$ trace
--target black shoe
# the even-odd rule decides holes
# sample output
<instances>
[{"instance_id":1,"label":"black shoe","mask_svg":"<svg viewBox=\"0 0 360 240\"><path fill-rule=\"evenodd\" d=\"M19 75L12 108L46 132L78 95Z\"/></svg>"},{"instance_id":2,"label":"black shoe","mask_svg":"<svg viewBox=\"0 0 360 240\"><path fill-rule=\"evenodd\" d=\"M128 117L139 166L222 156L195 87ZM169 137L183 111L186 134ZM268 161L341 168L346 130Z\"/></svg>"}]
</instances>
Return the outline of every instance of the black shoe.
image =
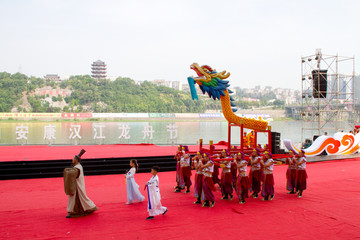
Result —
<instances>
[{"instance_id":1,"label":"black shoe","mask_svg":"<svg viewBox=\"0 0 360 240\"><path fill-rule=\"evenodd\" d=\"M190 189L188 189L183 193L190 193Z\"/></svg>"},{"instance_id":2,"label":"black shoe","mask_svg":"<svg viewBox=\"0 0 360 240\"><path fill-rule=\"evenodd\" d=\"M287 193L289 194L295 194L295 191L293 190L289 192Z\"/></svg>"},{"instance_id":3,"label":"black shoe","mask_svg":"<svg viewBox=\"0 0 360 240\"><path fill-rule=\"evenodd\" d=\"M220 199L224 200L228 200L229 199L227 195L224 196Z\"/></svg>"},{"instance_id":4,"label":"black shoe","mask_svg":"<svg viewBox=\"0 0 360 240\"><path fill-rule=\"evenodd\" d=\"M252 198L258 198L258 194L256 193L255 192L252 196L254 197Z\"/></svg>"},{"instance_id":5,"label":"black shoe","mask_svg":"<svg viewBox=\"0 0 360 240\"><path fill-rule=\"evenodd\" d=\"M79 214L75 214L67 215L66 218L76 218L86 216L86 214L85 213L81 213Z\"/></svg>"},{"instance_id":6,"label":"black shoe","mask_svg":"<svg viewBox=\"0 0 360 240\"><path fill-rule=\"evenodd\" d=\"M175 186L174 189L180 189L180 186Z\"/></svg>"},{"instance_id":7,"label":"black shoe","mask_svg":"<svg viewBox=\"0 0 360 240\"><path fill-rule=\"evenodd\" d=\"M150 216L145 219L147 220L151 220L155 218L152 216Z\"/></svg>"},{"instance_id":8,"label":"black shoe","mask_svg":"<svg viewBox=\"0 0 360 240\"><path fill-rule=\"evenodd\" d=\"M264 201L268 201L268 197L265 197L261 200Z\"/></svg>"},{"instance_id":9,"label":"black shoe","mask_svg":"<svg viewBox=\"0 0 360 240\"><path fill-rule=\"evenodd\" d=\"M244 204L245 202L245 200L244 199L240 199L239 202L239 204Z\"/></svg>"},{"instance_id":10,"label":"black shoe","mask_svg":"<svg viewBox=\"0 0 360 240\"><path fill-rule=\"evenodd\" d=\"M167 209L161 214L164 215L167 213L168 209Z\"/></svg>"},{"instance_id":11,"label":"black shoe","mask_svg":"<svg viewBox=\"0 0 360 240\"><path fill-rule=\"evenodd\" d=\"M201 202L202 201L198 200L192 203L196 204L201 204Z\"/></svg>"},{"instance_id":12,"label":"black shoe","mask_svg":"<svg viewBox=\"0 0 360 240\"><path fill-rule=\"evenodd\" d=\"M273 200L274 196L275 195L270 195L269 201L270 199L270 201Z\"/></svg>"},{"instance_id":13,"label":"black shoe","mask_svg":"<svg viewBox=\"0 0 360 240\"><path fill-rule=\"evenodd\" d=\"M203 202L202 207L209 207L210 206L209 201L204 201L204 204Z\"/></svg>"},{"instance_id":14,"label":"black shoe","mask_svg":"<svg viewBox=\"0 0 360 240\"><path fill-rule=\"evenodd\" d=\"M179 189L177 189L173 192L181 192L181 190Z\"/></svg>"},{"instance_id":15,"label":"black shoe","mask_svg":"<svg viewBox=\"0 0 360 240\"><path fill-rule=\"evenodd\" d=\"M212 201L210 205L210 207L214 207L215 203L215 201Z\"/></svg>"},{"instance_id":16,"label":"black shoe","mask_svg":"<svg viewBox=\"0 0 360 240\"><path fill-rule=\"evenodd\" d=\"M233 195L231 193L230 196L229 201L232 201L233 197Z\"/></svg>"}]
</instances>

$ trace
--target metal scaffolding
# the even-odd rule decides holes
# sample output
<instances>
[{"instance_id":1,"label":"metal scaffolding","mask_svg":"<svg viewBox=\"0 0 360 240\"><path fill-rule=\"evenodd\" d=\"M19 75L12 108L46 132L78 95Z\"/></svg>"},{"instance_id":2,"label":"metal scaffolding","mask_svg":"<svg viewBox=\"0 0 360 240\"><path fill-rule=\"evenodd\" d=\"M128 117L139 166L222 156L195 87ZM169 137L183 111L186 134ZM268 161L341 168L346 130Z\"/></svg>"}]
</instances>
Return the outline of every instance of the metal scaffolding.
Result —
<instances>
[{"instance_id":1,"label":"metal scaffolding","mask_svg":"<svg viewBox=\"0 0 360 240\"><path fill-rule=\"evenodd\" d=\"M324 132L331 130L339 131L339 121L346 121L353 129L355 118L354 114L355 110L355 83L354 79L355 73L355 57L344 57L336 55L326 55L322 54L321 49L317 49L315 55L306 56L301 58L301 79L302 85L301 116L306 124L302 128L302 143L305 137L312 139L314 135L324 135Z\"/></svg>"}]
</instances>

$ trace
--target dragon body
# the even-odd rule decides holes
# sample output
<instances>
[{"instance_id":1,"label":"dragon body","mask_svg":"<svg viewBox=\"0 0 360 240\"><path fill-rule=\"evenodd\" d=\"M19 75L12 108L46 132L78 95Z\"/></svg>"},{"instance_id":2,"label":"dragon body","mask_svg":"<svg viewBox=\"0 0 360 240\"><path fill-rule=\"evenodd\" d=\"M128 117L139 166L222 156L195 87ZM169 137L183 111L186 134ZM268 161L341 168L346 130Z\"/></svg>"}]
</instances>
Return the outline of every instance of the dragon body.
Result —
<instances>
[{"instance_id":1,"label":"dragon body","mask_svg":"<svg viewBox=\"0 0 360 240\"><path fill-rule=\"evenodd\" d=\"M229 81L225 80L230 76L230 73L223 71L219 73L214 69L207 65L200 66L199 64L194 63L189 67L197 73L197 77L188 77L188 81L190 88L191 93L193 100L198 99L195 87L195 83L198 84L203 94L208 94L210 98L212 98L215 100L220 100L224 116L229 123L238 124L242 124L245 128L257 130L267 130L268 122L264 120L259 117L259 119L255 119L237 116L234 112L236 111L235 105L233 102L234 100L229 94L233 93L228 89L229 85Z\"/></svg>"}]
</instances>

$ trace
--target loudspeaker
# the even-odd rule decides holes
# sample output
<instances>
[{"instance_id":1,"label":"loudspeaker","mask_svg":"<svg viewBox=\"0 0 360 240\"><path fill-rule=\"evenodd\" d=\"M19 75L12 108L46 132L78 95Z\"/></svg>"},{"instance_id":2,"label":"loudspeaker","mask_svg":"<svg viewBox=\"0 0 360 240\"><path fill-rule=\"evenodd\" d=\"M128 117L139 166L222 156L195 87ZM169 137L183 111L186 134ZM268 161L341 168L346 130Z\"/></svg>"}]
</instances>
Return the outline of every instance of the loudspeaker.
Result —
<instances>
[{"instance_id":1,"label":"loudspeaker","mask_svg":"<svg viewBox=\"0 0 360 240\"><path fill-rule=\"evenodd\" d=\"M282 135L278 132L271 132L271 145L272 147L271 152L274 154L279 154L281 152L280 145L281 141L280 143L280 135Z\"/></svg>"},{"instance_id":2,"label":"loudspeaker","mask_svg":"<svg viewBox=\"0 0 360 240\"><path fill-rule=\"evenodd\" d=\"M316 98L326 98L327 90L327 70L314 70L312 71L313 87L313 97Z\"/></svg>"}]
</instances>

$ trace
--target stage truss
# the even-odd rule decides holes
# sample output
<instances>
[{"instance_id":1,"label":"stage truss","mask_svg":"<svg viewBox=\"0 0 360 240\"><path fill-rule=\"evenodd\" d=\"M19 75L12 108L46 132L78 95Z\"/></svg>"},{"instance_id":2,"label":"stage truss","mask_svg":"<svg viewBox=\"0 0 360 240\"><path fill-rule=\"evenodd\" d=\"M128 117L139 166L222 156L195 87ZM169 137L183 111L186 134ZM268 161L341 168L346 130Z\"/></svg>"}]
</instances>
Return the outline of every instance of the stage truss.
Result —
<instances>
[{"instance_id":1,"label":"stage truss","mask_svg":"<svg viewBox=\"0 0 360 240\"><path fill-rule=\"evenodd\" d=\"M321 53L321 49L317 49L315 55L306 56L301 58L301 80L302 84L301 117L305 122L302 128L302 143L307 138L313 140L313 135L324 135L326 131L333 132L341 130L347 131L354 128L355 120L355 84L354 80L355 72L355 61L354 57L344 57L336 55L325 55ZM326 83L327 87L326 91L314 88L314 80L319 87L321 84L321 78L325 76L324 72L328 73ZM349 125L348 129L339 129L339 121L346 121Z\"/></svg>"}]
</instances>

